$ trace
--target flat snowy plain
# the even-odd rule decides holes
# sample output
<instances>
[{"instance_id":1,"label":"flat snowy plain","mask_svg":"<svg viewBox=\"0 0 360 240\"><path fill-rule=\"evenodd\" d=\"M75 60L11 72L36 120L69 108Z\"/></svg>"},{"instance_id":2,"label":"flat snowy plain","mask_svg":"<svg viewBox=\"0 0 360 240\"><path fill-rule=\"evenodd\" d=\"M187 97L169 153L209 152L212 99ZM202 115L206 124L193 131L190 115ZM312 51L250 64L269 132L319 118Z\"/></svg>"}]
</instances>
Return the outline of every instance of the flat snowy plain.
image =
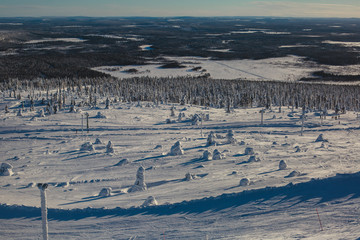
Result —
<instances>
[{"instance_id":1,"label":"flat snowy plain","mask_svg":"<svg viewBox=\"0 0 360 240\"><path fill-rule=\"evenodd\" d=\"M16 116L22 104L7 94L2 94L0 108L9 107L10 113L0 112L0 162L12 164L14 176L0 176L0 239L41 239L40 194L35 183L48 182L47 198L49 209L49 239L356 239L360 237L360 212L359 189L360 179L359 128L360 120L356 112L348 112L337 119L330 115L321 121L317 112L307 112L303 136L301 136L301 109L282 108L281 114L276 106L264 113L264 124L260 124L260 108L236 109L229 114L223 109L207 108L199 106L145 103L112 103L110 109L105 109L105 98L96 108L82 107L78 113L70 113L68 108L61 110L56 114L38 118L39 105L32 113L27 108L21 116ZM146 191L127 192L134 183L136 172L141 165L145 168ZM216 149L223 153L224 158L220 160L203 160L202 155L205 150L212 152ZM199 125L192 125L190 119L193 114L209 114L210 119ZM185 154L177 156L169 155L170 147L180 140ZM207 136L213 130L216 136L217 146L206 146ZM94 151L79 150L85 142L94 143L97 138L101 140L101 144L93 144ZM250 156L244 154L247 147L253 147L258 162L248 162ZM155 197L159 205L146 207L141 206L149 196ZM89 133L80 125L85 113L89 113ZM112 187L111 197L100 197L99 193L103 187ZM233 130L236 143L229 144L225 137L228 130ZM173 106L176 114L184 113L185 117L181 121L169 115ZM112 142L115 153L106 153L106 143ZM242 178L250 178L250 185L241 187L239 183ZM287 169L279 170L280 160L286 160ZM326 142L315 142L320 133L324 135ZM287 176L295 169L301 174L294 177ZM186 173L194 174L194 179L186 181ZM118 164L122 159L128 159L128 164ZM98 111L107 118L97 118ZM322 225L321 229L317 211Z\"/></svg>"}]
</instances>

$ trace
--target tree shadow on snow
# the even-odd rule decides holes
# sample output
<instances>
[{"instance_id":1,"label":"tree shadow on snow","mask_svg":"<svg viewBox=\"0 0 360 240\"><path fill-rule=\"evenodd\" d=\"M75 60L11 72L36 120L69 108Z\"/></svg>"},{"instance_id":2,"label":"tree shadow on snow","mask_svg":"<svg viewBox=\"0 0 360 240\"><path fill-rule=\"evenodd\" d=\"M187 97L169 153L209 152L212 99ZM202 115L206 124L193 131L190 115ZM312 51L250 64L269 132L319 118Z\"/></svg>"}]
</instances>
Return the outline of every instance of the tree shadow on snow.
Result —
<instances>
[{"instance_id":1,"label":"tree shadow on snow","mask_svg":"<svg viewBox=\"0 0 360 240\"><path fill-rule=\"evenodd\" d=\"M214 212L226 210L231 211L243 211L242 206L249 203L256 202L257 204L266 203L271 205L271 209L267 211L252 213L244 212L244 215L254 214L258 215L276 211L283 211L289 207L289 203L295 206L302 203L313 204L315 208L320 203L333 201L347 197L347 201L360 198L360 172L353 174L340 174L330 178L295 184L290 184L280 187L268 187L259 189L243 191L236 193L225 194L215 197L207 197L189 201L185 201L173 204L169 204L147 207L134 207L125 209L119 207L111 209L97 208L71 209L48 209L48 214L49 220L56 220L63 221L83 219L88 217L121 216L147 215L160 216L164 216L176 214L198 214L206 212ZM41 213L40 208L36 207L14 206L4 204L0 204L0 219L25 218L39 218ZM99 197L92 197L79 202L88 202L102 199ZM277 199L281 200L274 203Z\"/></svg>"}]
</instances>

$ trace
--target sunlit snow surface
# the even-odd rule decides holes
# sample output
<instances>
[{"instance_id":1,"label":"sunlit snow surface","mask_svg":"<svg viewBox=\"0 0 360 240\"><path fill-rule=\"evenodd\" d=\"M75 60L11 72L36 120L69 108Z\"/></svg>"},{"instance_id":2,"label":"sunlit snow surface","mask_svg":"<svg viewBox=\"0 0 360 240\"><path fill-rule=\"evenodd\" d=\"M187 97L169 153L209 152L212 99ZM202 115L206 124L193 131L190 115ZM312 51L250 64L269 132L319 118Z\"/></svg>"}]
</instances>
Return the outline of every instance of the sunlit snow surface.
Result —
<instances>
[{"instance_id":1,"label":"sunlit snow surface","mask_svg":"<svg viewBox=\"0 0 360 240\"><path fill-rule=\"evenodd\" d=\"M11 205L40 206L39 189L28 184L46 182L51 185L47 191L48 205L51 209L64 209L65 213L49 210L50 219L49 230L51 239L161 239L224 239L295 239L299 238L316 239L336 239L341 236L351 240L359 236L359 175L350 175L343 180L333 177L338 173L356 173L360 171L359 142L359 121L355 112L348 112L336 120L329 115L322 123L315 112L307 113L304 136L300 136L300 109L293 112L285 106L280 114L277 107L264 113L264 125L260 125L259 108L247 109L236 109L230 114L221 109L174 105L176 114L185 113L186 117L184 121L177 121L177 117L170 117L170 110L173 105L146 103L113 103L110 109L105 109L104 98L97 109L83 108L81 113L69 113L69 109L62 110L56 114L40 118L36 112L25 111L22 116L16 116L21 103L13 99L1 98L1 109L8 105L11 113L1 112L0 139L1 153L0 162L10 163L14 168L14 176L0 176L0 203ZM20 207L9 208L3 205L0 209L0 239L35 239L40 236L41 230L36 209L32 210ZM145 168L146 191L127 193L128 189L134 184L136 172L141 165ZM200 125L192 125L186 118L196 113L210 114L210 120ZM225 159L206 161L201 158L204 150L212 151L217 149L225 154ZM181 141L185 155L169 156L170 147L177 141ZM248 163L249 156L244 155L245 147L252 147L261 161ZM150 208L138 208L150 196L154 196L161 206ZM206 138L211 130L217 134L218 146L206 146ZM81 129L81 118L86 111L90 114L89 133ZM86 142L94 143L97 137L103 144L94 144L95 151L80 151L80 146ZM225 134L231 129L238 144L226 144ZM105 187L112 187L111 197L99 197L99 191ZM105 147L110 139L116 153L107 154ZM320 231L316 208L320 211L325 231ZM239 181L246 176L252 183L246 187L239 186ZM285 160L288 166L287 170L279 170L279 160ZM314 142L321 132L329 142ZM198 176L190 181L184 181L187 172ZM300 171L301 175L296 177L285 177L295 170ZM283 187L290 183L302 183L301 187ZM129 159L129 164L116 164L123 159ZM94 118L99 111L107 118ZM308 182L314 178L326 179L319 182ZM173 123L166 124L168 117ZM245 190L257 191L241 193ZM84 209L78 211L65 209ZM122 209L110 210L118 207Z\"/></svg>"}]
</instances>

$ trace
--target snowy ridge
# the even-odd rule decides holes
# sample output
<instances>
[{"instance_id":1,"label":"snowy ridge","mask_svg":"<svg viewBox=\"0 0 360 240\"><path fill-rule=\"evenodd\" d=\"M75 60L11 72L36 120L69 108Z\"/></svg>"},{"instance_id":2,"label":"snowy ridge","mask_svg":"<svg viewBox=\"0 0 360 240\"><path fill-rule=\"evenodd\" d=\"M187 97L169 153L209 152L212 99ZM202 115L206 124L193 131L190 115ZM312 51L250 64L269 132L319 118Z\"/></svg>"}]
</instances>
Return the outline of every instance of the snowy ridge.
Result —
<instances>
[{"instance_id":1,"label":"snowy ridge","mask_svg":"<svg viewBox=\"0 0 360 240\"><path fill-rule=\"evenodd\" d=\"M260 189L250 190L246 190L238 193L224 194L214 197L209 197L176 203L156 206L123 208L119 207L110 209L104 208L91 208L91 207L80 209L62 209L50 208L48 212L50 220L77 220L92 217L117 216L131 216L140 214L153 215L163 215L201 213L209 211L214 212L241 206L248 203L257 201L264 202L275 197L281 197L283 203L292 199L296 199L295 205L301 202L317 199L317 204L324 203L347 197L354 199L360 197L360 189L357 187L360 183L360 172L352 174L337 174L336 176L324 179L313 179L308 182L293 184L291 183L285 186L277 187L268 187ZM34 207L16 205L0 204L0 219L23 218L31 218L40 217L40 208Z\"/></svg>"}]
</instances>

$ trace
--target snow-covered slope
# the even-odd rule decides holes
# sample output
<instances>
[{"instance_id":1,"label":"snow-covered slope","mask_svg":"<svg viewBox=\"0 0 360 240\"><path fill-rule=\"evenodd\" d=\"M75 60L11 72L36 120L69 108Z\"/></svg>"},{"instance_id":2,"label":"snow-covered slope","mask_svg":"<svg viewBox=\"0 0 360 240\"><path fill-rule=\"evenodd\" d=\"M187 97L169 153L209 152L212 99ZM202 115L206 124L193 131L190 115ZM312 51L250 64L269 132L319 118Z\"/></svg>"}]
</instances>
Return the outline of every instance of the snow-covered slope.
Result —
<instances>
[{"instance_id":1,"label":"snow-covered slope","mask_svg":"<svg viewBox=\"0 0 360 240\"><path fill-rule=\"evenodd\" d=\"M60 110L57 114L38 117L38 112L23 111L22 116L17 116L21 102L8 98L1 98L1 108L8 104L10 113L1 112L0 139L1 154L0 162L13 165L14 176L0 176L1 186L0 203L5 204L0 206L1 240L15 235L15 239L33 239L40 236L40 221L33 221L39 217L40 195L35 183L50 183L47 191L50 222L49 231L52 239L156 239L250 239L296 239L300 238L335 239L341 236L351 240L359 236L359 207L358 172L360 172L359 157L359 120L356 113L349 112L336 119L330 115L322 121L316 112L308 112L303 136L301 136L300 109L293 111L283 107L280 114L277 107L264 112L264 125L260 124L260 108L238 109L226 114L224 109L206 108L198 106L162 105L157 106L152 103L113 103L109 109L105 109L105 100L96 108L83 107L79 113L69 113L69 109ZM137 169L141 166L145 168L144 175L147 191L129 191L135 182ZM225 157L220 160L202 160L205 149L212 153L217 148ZM193 125L191 119L194 114L209 114L210 119L198 125ZM169 155L171 147L180 140L184 155ZM160 206L140 207L149 196L155 197ZM249 147L253 148L258 161L251 162L244 150ZM316 209L318 208L323 218L325 231L320 232ZM207 145L207 137L211 131L215 133L217 145ZM228 143L226 136L228 130L233 130L236 143ZM100 190L111 187L111 196L99 197ZM242 178L250 178L250 185L241 187L239 183ZM93 146L93 151L80 148L87 141ZM287 164L286 170L279 170L279 163L283 159ZM85 113L89 113L89 134L86 130ZM109 153L106 147L110 140L115 153ZM292 177L288 174L297 170L301 175ZM326 141L315 142L321 133ZM14 225L31 234L15 231ZM171 107L175 107L175 117L170 117ZM194 179L187 181L185 176L189 172ZM180 112L186 114L180 121L177 116ZM98 112L107 118L98 118ZM97 137L102 143L95 144ZM335 177L338 173L348 175ZM84 131L81 125L83 117Z\"/></svg>"}]
</instances>

